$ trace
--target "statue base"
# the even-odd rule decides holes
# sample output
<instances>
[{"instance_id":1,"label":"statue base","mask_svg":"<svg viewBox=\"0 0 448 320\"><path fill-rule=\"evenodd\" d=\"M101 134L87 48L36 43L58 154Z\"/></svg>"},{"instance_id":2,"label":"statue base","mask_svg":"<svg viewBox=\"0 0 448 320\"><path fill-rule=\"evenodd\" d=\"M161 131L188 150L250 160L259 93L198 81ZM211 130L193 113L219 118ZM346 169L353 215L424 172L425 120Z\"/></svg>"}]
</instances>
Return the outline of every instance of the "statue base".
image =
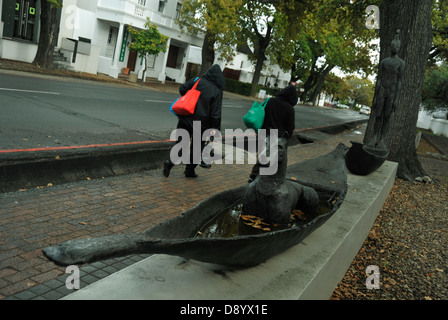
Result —
<instances>
[{"instance_id":1,"label":"statue base","mask_svg":"<svg viewBox=\"0 0 448 320\"><path fill-rule=\"evenodd\" d=\"M348 151L345 156L345 162L348 170L352 173L358 175L368 175L373 172L377 170L386 160L390 153L389 150L380 148L369 147L359 142L351 141L352 147Z\"/></svg>"}]
</instances>

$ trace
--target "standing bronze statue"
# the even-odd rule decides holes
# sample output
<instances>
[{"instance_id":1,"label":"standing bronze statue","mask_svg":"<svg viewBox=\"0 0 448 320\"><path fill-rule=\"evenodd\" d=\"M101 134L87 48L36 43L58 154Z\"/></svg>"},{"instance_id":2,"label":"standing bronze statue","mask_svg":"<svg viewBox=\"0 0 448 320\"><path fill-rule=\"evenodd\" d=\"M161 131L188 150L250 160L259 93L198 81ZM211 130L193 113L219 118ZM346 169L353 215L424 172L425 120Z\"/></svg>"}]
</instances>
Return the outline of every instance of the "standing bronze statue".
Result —
<instances>
[{"instance_id":1,"label":"standing bronze statue","mask_svg":"<svg viewBox=\"0 0 448 320\"><path fill-rule=\"evenodd\" d=\"M392 42L391 51L391 56L381 61L378 72L378 76L372 108L372 113L375 118L373 138L367 144L368 147L374 148L387 149L384 139L390 127L390 120L393 112L395 112L398 105L402 86L402 81L405 65L405 61L398 57L398 54L401 44L399 37L400 30L398 30Z\"/></svg>"},{"instance_id":2,"label":"standing bronze statue","mask_svg":"<svg viewBox=\"0 0 448 320\"><path fill-rule=\"evenodd\" d=\"M360 175L367 175L377 170L386 160L390 153L387 145L385 141L386 136L390 128L392 115L396 110L398 105L402 87L402 80L404 75L405 63L398 55L401 43L399 37L399 31L398 29L391 46L391 56L381 61L379 66L378 75L372 107L372 112L371 117L374 117L373 136L365 145L359 142L351 141L352 146L345 156L346 167L353 173Z\"/></svg>"}]
</instances>

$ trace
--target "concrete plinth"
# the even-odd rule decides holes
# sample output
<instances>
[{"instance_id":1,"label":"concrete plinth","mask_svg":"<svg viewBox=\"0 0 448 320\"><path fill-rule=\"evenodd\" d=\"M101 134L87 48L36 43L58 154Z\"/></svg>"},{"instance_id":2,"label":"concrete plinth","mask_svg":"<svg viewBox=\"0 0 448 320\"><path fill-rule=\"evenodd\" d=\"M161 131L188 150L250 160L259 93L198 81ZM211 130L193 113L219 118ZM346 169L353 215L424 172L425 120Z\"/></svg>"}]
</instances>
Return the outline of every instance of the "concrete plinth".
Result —
<instances>
[{"instance_id":1,"label":"concrete plinth","mask_svg":"<svg viewBox=\"0 0 448 320\"><path fill-rule=\"evenodd\" d=\"M63 298L68 300L133 299L200 300L243 299L287 300L306 299L328 299L344 275L366 238L394 183L397 167L396 163L387 161L378 170L367 176L356 176L348 173L348 193L340 209L323 225L306 238L303 242L255 267L235 270L221 266L160 254L154 255L75 292Z\"/></svg>"}]
</instances>

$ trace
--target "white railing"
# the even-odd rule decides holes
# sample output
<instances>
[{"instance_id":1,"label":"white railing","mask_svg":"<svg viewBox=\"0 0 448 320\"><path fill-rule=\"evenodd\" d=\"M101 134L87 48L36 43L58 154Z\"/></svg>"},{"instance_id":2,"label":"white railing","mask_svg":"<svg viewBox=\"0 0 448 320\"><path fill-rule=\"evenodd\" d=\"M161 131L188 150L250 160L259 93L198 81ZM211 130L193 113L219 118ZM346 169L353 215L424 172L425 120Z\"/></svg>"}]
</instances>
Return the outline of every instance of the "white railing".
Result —
<instances>
[{"instance_id":1,"label":"white railing","mask_svg":"<svg viewBox=\"0 0 448 320\"><path fill-rule=\"evenodd\" d=\"M148 1L136 0L98 0L98 9L104 9L118 13L125 14L129 16L134 17L140 20L146 20L146 17L149 17L151 21L159 25L171 28L178 29L174 18L163 14L157 11L157 8L148 8Z\"/></svg>"}]
</instances>

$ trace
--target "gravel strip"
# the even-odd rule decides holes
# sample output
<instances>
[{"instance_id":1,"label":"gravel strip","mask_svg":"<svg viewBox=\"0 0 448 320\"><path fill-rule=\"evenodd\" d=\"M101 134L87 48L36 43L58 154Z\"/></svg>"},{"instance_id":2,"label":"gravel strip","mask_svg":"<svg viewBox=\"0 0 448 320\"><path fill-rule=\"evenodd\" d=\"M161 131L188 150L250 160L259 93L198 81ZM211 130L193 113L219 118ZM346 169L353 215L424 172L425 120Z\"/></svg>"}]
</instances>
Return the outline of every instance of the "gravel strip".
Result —
<instances>
[{"instance_id":1,"label":"gravel strip","mask_svg":"<svg viewBox=\"0 0 448 320\"><path fill-rule=\"evenodd\" d=\"M443 300L448 299L448 172L448 162L445 160L444 175L437 175L440 171L434 172L426 171L437 183L411 182L397 179L366 240L340 283L333 293L331 300ZM379 273L379 282L375 282L371 273L367 274L366 270L369 265L377 266ZM377 288L367 289L366 282Z\"/></svg>"}]
</instances>

